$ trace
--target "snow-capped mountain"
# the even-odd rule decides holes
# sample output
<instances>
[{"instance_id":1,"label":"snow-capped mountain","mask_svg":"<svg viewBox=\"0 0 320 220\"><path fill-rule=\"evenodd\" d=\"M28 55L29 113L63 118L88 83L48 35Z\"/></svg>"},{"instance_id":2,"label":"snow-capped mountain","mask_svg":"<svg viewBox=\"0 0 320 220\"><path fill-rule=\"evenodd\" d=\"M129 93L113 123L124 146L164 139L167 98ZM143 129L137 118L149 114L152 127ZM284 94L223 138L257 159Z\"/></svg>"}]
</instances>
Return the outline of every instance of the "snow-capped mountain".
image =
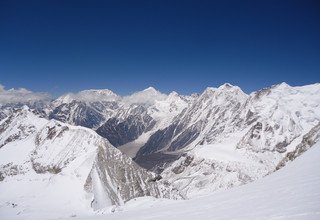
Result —
<instances>
[{"instance_id":1,"label":"snow-capped mountain","mask_svg":"<svg viewBox=\"0 0 320 220\"><path fill-rule=\"evenodd\" d=\"M50 112L48 116L50 119L54 119L74 125L78 125L94 129L98 127L109 118L113 116L119 107L119 102L120 97L111 91L111 90L106 89L102 90L85 90L75 94L71 93L64 95L53 101L50 107Z\"/></svg>"},{"instance_id":2,"label":"snow-capped mountain","mask_svg":"<svg viewBox=\"0 0 320 220\"><path fill-rule=\"evenodd\" d=\"M300 87L292 87L283 83L248 95L243 94L237 87L227 86L221 91L221 87L217 89L206 90L192 106L185 111L191 114L183 115L182 120L178 120L175 126L158 132L166 132L172 130L167 139L159 144L149 144L153 139L152 135L147 143L137 154L154 151L154 146L165 152L183 152L182 156L163 172L162 176L172 182L185 193L192 197L210 191L241 185L260 178L274 171L280 162L294 153L305 141L305 137L313 133L319 132L320 112L320 84ZM192 123L181 126L185 121L192 121ZM154 136L166 136L155 133Z\"/></svg>"},{"instance_id":3,"label":"snow-capped mountain","mask_svg":"<svg viewBox=\"0 0 320 220\"><path fill-rule=\"evenodd\" d=\"M97 210L115 205L120 205L133 198L143 196L150 196L168 198L182 198L178 191L170 186L166 181L159 181L160 177L141 168L128 157L115 148L106 140L90 129L77 126L72 126L58 121L41 118L31 112L27 106L22 109L17 110L10 116L0 121L0 187L15 186L17 191L7 197L2 197L1 202L5 202L2 198L13 199L8 201L25 207L26 214L30 209L39 209L40 213L47 203L43 204L37 200L53 201L55 210L66 210L65 203L70 203L71 209L92 209ZM17 198L23 196L23 201ZM33 190L36 185L37 190Z\"/></svg>"},{"instance_id":4,"label":"snow-capped mountain","mask_svg":"<svg viewBox=\"0 0 320 220\"><path fill-rule=\"evenodd\" d=\"M73 125L79 125L91 128L137 162L141 166L159 172L168 181L173 183L185 193L191 197L214 190L240 185L260 178L274 171L280 162L302 142L304 136L317 126L320 120L320 84L297 87L292 87L284 83L249 94L245 94L239 87L227 83L217 88L208 87L201 95L182 96L174 92L167 95L162 93L151 87L128 96L121 97L109 90L87 90L74 94L67 94L45 106L41 115L38 107L36 113L48 118L52 118ZM2 117L6 116L13 110L9 110Z\"/></svg>"},{"instance_id":5,"label":"snow-capped mountain","mask_svg":"<svg viewBox=\"0 0 320 220\"><path fill-rule=\"evenodd\" d=\"M238 113L241 108L241 105L244 105L247 95L242 92L239 87L234 87L228 84L225 84L218 88L208 88L196 99L192 103L192 105L176 117L174 121L167 127L154 133L147 142L140 150L137 156L144 155L164 150L171 151L175 151L193 144L194 145L201 144L213 141L211 136L218 135L225 133L225 127L232 130L235 129L234 126L227 126L232 122L233 124L235 120L240 120Z\"/></svg>"},{"instance_id":6,"label":"snow-capped mountain","mask_svg":"<svg viewBox=\"0 0 320 220\"><path fill-rule=\"evenodd\" d=\"M97 133L106 138L116 147L126 144L135 140L144 133L148 132L158 123L160 127L165 127L171 122L172 118L181 112L186 105L187 99L182 100L178 94L174 93L167 95L163 94L151 87L144 90L131 94L133 95L121 97L109 90L85 90L75 94L67 94L53 101L51 106L51 110L48 116L50 119L54 119L74 125L78 125L94 129Z\"/></svg>"},{"instance_id":7,"label":"snow-capped mountain","mask_svg":"<svg viewBox=\"0 0 320 220\"><path fill-rule=\"evenodd\" d=\"M1 109L0 114L1 119L11 114L12 110L26 105L28 106L40 115L49 119L53 119L73 125L78 125L96 130L98 134L108 139L114 146L119 147L126 144L122 149L126 149L133 144L140 137L138 141L142 147L146 139L142 144L141 140L147 138L156 131L169 125L175 116L182 112L182 110L192 103L194 96L181 96L174 92L168 95L162 93L151 87L127 96L119 96L107 89L97 90L93 89L81 91L77 93L68 93L50 102L39 100L34 100L33 102L23 101L0 104ZM129 155L133 157L138 149L134 150L134 152L130 149L133 153Z\"/></svg>"}]
</instances>

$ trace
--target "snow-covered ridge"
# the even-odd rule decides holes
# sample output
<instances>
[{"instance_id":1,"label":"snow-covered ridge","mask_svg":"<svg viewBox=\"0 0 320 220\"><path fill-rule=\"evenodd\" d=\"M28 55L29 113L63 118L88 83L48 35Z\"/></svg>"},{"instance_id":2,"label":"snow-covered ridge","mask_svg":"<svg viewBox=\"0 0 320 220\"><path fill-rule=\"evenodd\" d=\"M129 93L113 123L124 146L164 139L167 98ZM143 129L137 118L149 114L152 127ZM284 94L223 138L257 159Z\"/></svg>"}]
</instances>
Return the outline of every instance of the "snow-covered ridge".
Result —
<instances>
[{"instance_id":1,"label":"snow-covered ridge","mask_svg":"<svg viewBox=\"0 0 320 220\"><path fill-rule=\"evenodd\" d=\"M173 120L169 126L152 134L144 146L137 152L137 156L144 157L149 154L160 153L179 154L183 156L167 168L162 174L184 192L191 197L214 190L229 188L247 183L260 178L272 172L287 153L294 151L297 145L302 141L304 136L320 122L320 84L298 87L292 87L283 83L248 95L230 85L224 85L217 89L213 88L208 88Z\"/></svg>"},{"instance_id":2,"label":"snow-covered ridge","mask_svg":"<svg viewBox=\"0 0 320 220\"><path fill-rule=\"evenodd\" d=\"M169 198L182 198L177 190L171 187L169 183L158 181L157 176L141 168L128 157L112 146L108 141L96 134L93 130L77 126L73 126L54 120L48 120L34 115L27 107L14 113L0 122L0 191L3 196L3 187L14 185L18 188L16 193L6 195L1 197L1 207L12 199L18 204L25 207L25 211L21 211L22 216L32 209L39 209L39 213L49 208L37 200L43 200L52 201L52 211L65 210L64 202L70 202L72 209L80 210L84 208L87 212L119 205L133 198L141 196L149 196ZM19 196L24 196L26 200L18 200ZM38 186L39 190L33 190L33 185ZM64 201L60 205L59 201Z\"/></svg>"},{"instance_id":3,"label":"snow-covered ridge","mask_svg":"<svg viewBox=\"0 0 320 220\"><path fill-rule=\"evenodd\" d=\"M88 90L84 90L77 93L68 93L57 98L53 103L56 106L66 103L69 103L73 101L93 102L112 101L116 101L120 99L120 97L110 90L108 89L100 89L102 90L95 89L92 89Z\"/></svg>"},{"instance_id":4,"label":"snow-covered ridge","mask_svg":"<svg viewBox=\"0 0 320 220\"><path fill-rule=\"evenodd\" d=\"M81 101L89 103L98 102L108 102L117 101L127 105L134 104L145 104L149 105L154 103L154 101L159 100L163 100L168 96L160 92L153 87L149 87L141 91L135 92L133 94L125 96L120 96L116 94L112 91L108 89L95 89L85 90L75 93L68 93L57 98L53 103L56 105L66 104L75 101Z\"/></svg>"}]
</instances>

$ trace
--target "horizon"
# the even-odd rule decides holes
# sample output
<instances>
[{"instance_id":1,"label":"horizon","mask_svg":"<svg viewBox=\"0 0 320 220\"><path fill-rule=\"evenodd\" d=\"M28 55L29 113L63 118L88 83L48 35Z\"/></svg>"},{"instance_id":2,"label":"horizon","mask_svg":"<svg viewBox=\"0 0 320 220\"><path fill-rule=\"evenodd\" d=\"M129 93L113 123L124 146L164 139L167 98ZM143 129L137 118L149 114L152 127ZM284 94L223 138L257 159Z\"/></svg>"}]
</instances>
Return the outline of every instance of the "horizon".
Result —
<instances>
[{"instance_id":1,"label":"horizon","mask_svg":"<svg viewBox=\"0 0 320 220\"><path fill-rule=\"evenodd\" d=\"M217 89L218 88L225 85L231 85L231 86L240 88L245 94L249 95L255 92L265 89L271 88L278 85L285 84L291 87L300 87L320 84L320 82L310 83L312 84L296 85L291 85L286 82L282 82L264 87L250 92L249 93L243 90L240 86L226 82L216 87L212 86L208 86L206 87L202 90L198 92L192 92L188 94L182 94L174 90L168 92L164 92L155 87L151 86L148 87L140 90L134 91L130 93L124 94L120 94L108 88L90 88L73 92L69 91L66 92L57 96L51 94L47 91L36 91L30 90L27 88L22 87L20 88L7 88L3 85L0 82L0 105L1 103L1 96L5 96L7 95L2 93L6 93L13 97L20 96L18 95L24 94L32 96L40 97L44 97L43 98L39 98L39 100L43 100L47 99L52 101L64 96L69 95L79 95L80 92L93 90L91 91L99 91L106 90L110 91L116 95L122 97L122 98L131 96L139 92L142 92L151 89L153 89L161 94L166 95L170 95L170 94L175 92L179 95L186 96L190 96L194 94L196 94L201 95L206 89L211 88Z\"/></svg>"}]
</instances>

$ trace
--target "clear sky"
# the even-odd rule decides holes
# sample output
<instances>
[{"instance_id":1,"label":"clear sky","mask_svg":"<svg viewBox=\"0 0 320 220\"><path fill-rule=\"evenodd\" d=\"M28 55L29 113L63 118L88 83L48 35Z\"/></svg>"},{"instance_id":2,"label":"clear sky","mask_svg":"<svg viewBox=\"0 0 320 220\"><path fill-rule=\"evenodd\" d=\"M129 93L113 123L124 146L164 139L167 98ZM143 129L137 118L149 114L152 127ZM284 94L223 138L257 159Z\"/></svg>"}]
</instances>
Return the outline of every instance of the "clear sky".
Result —
<instances>
[{"instance_id":1,"label":"clear sky","mask_svg":"<svg viewBox=\"0 0 320 220\"><path fill-rule=\"evenodd\" d=\"M240 86L246 93L284 81L291 85L301 85L320 82L320 1L312 0L224 1L178 1L168 0L126 1L117 0L89 1L54 0L24 1L0 0L0 83L7 88L22 87L35 91L45 91L57 95L70 91L72 92L92 88L108 88L122 95L152 86L163 92L176 91L183 94L200 91L209 86L218 86L226 82Z\"/></svg>"}]
</instances>

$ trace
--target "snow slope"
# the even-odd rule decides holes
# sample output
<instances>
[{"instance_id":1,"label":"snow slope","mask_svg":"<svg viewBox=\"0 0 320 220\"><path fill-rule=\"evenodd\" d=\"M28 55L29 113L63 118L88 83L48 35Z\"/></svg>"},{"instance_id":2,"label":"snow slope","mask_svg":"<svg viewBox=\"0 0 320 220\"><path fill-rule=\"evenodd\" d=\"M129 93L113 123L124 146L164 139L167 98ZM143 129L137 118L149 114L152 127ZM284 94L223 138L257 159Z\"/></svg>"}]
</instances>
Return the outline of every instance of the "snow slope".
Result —
<instances>
[{"instance_id":1,"label":"snow slope","mask_svg":"<svg viewBox=\"0 0 320 220\"><path fill-rule=\"evenodd\" d=\"M154 219L179 219L183 220L206 219L305 219L320 219L320 193L319 189L320 183L320 141L312 148L282 169L264 178L252 183L225 191L215 193L195 199L182 201L155 200L150 198L137 199L128 203L124 208L124 211L112 214L107 216L81 217L75 219L95 220L106 219L114 220L121 219L137 219L141 220Z\"/></svg>"}]
</instances>

